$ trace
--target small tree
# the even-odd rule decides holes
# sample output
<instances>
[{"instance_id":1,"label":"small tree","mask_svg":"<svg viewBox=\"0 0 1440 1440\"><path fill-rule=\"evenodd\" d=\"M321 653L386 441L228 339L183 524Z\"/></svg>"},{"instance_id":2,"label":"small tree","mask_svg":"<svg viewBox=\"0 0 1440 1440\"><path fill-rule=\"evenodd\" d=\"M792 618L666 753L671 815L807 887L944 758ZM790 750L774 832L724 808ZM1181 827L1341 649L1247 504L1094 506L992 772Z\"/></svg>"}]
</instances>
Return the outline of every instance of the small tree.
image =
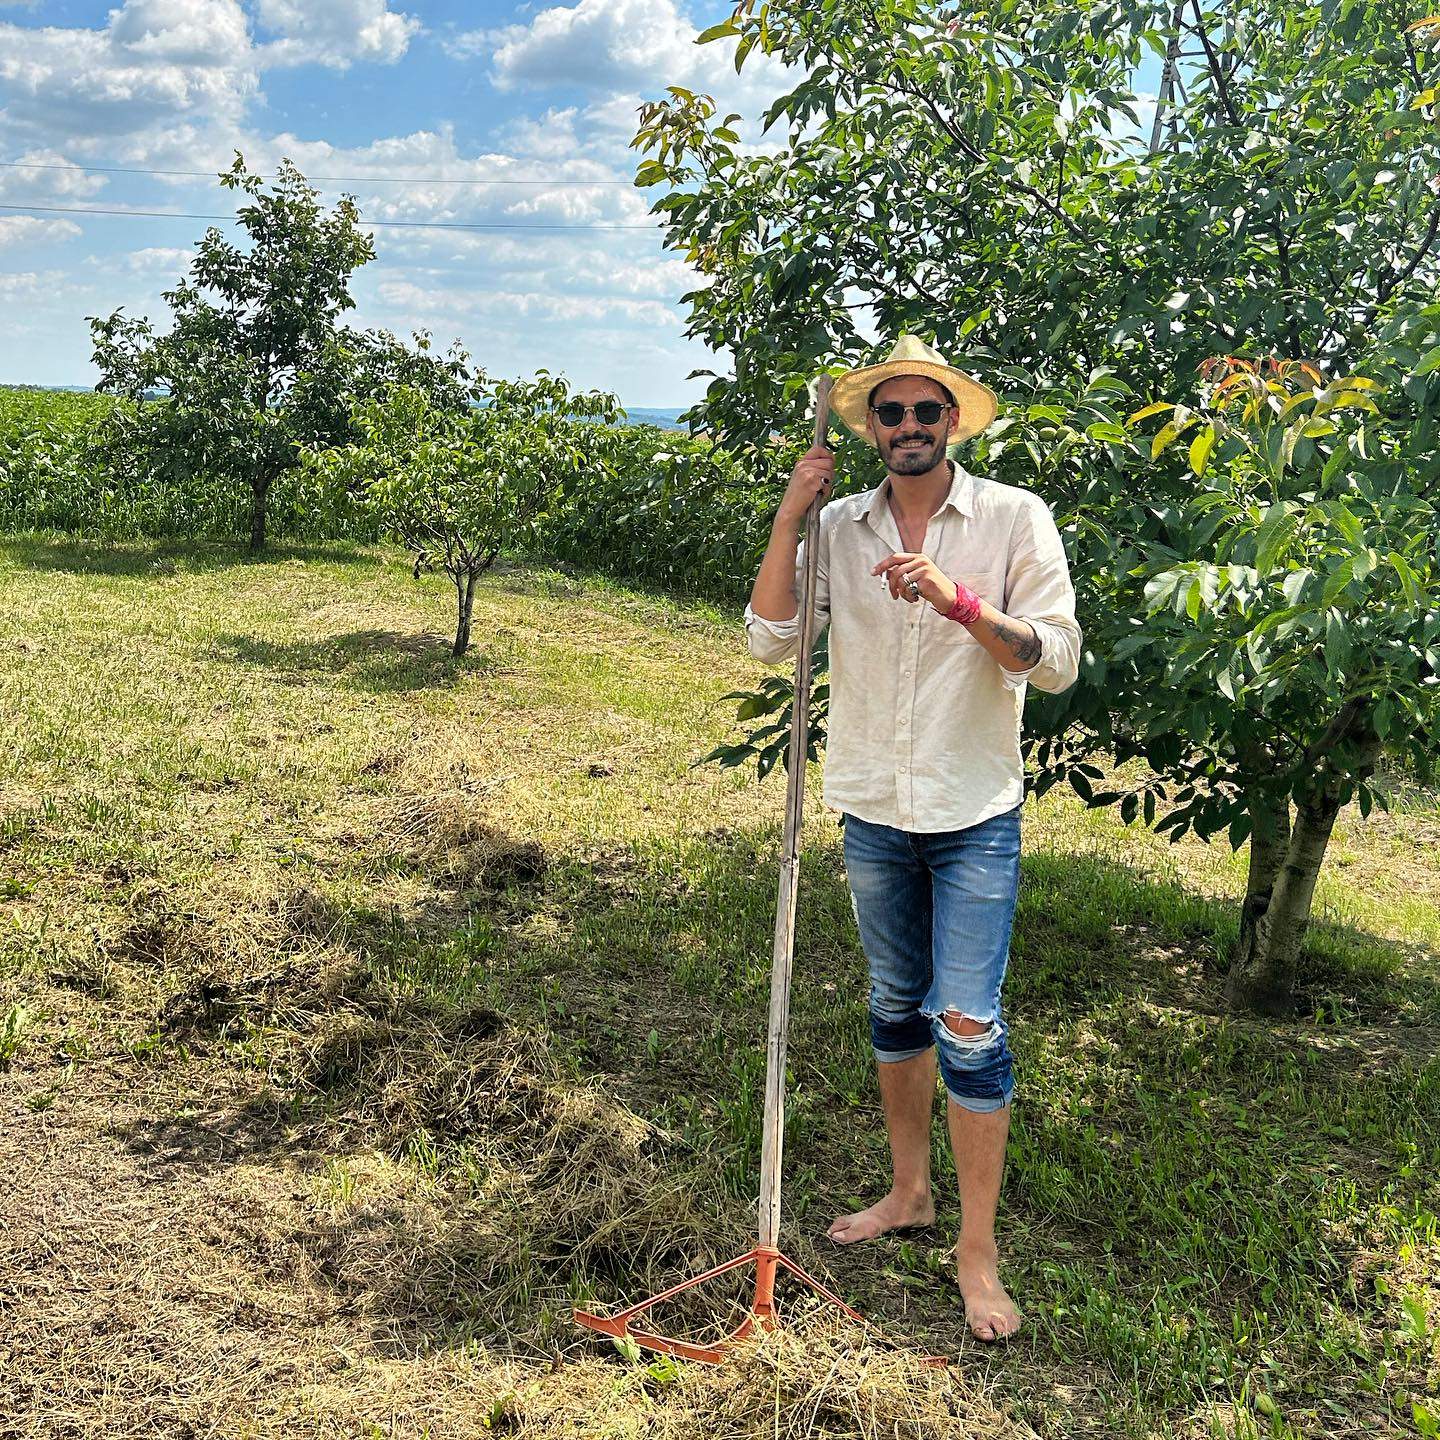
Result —
<instances>
[{"instance_id":1,"label":"small tree","mask_svg":"<svg viewBox=\"0 0 1440 1440\"><path fill-rule=\"evenodd\" d=\"M458 412L409 384L360 405L354 416L359 442L309 453L306 461L331 485L341 486L373 508L382 524L416 555L416 576L425 565L438 564L456 585L457 619L453 653L461 657L469 651L476 584L507 545L523 550L536 539L547 510L567 477L586 466L603 463L604 430L593 422L611 423L622 413L614 396L597 392L572 392L563 379L542 372L532 381L476 382L479 406Z\"/></svg>"},{"instance_id":2,"label":"small tree","mask_svg":"<svg viewBox=\"0 0 1440 1440\"><path fill-rule=\"evenodd\" d=\"M250 244L237 246L213 226L199 242L189 277L163 295L174 314L170 333L156 336L148 320L132 319L118 310L107 318L91 318L95 362L103 373L99 388L139 399L160 390L169 394L167 403L137 406L115 443L140 453L152 468L186 481L210 474L249 492L251 551L264 547L267 497L277 477L297 462L297 447L326 442L349 424L342 377L358 337L339 330L338 317L355 304L348 287L351 274L374 256L373 241L361 228L354 197L345 196L328 215L298 169L286 160L268 192L237 151L235 163L219 180L249 198L237 214Z\"/></svg>"}]
</instances>

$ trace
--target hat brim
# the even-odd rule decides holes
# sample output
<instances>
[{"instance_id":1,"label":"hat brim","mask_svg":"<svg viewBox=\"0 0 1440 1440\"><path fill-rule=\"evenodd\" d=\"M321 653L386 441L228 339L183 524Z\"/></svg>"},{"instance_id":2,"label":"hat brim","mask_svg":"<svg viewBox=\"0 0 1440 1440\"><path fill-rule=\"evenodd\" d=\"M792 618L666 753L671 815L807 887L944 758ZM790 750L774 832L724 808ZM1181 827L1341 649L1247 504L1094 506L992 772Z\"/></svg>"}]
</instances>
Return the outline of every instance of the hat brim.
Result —
<instances>
[{"instance_id":1,"label":"hat brim","mask_svg":"<svg viewBox=\"0 0 1440 1440\"><path fill-rule=\"evenodd\" d=\"M851 371L835 380L831 391L830 410L857 436L873 446L875 441L868 428L868 399L875 387L887 380L901 376L922 376L942 385L954 396L959 424L946 443L955 443L981 433L994 421L998 406L997 398L990 389L959 370L944 364L921 360L893 360Z\"/></svg>"}]
</instances>

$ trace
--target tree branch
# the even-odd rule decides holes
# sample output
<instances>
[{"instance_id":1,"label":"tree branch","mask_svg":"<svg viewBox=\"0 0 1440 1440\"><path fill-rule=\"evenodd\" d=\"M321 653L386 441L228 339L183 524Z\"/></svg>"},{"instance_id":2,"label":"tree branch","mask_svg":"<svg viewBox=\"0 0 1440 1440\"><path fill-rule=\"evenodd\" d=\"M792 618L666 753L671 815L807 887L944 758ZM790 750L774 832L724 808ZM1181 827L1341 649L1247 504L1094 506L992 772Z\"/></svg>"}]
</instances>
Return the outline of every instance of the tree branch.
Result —
<instances>
[{"instance_id":1,"label":"tree branch","mask_svg":"<svg viewBox=\"0 0 1440 1440\"><path fill-rule=\"evenodd\" d=\"M1385 303L1409 280L1429 253L1440 235L1440 200L1432 209L1427 229L1414 254L1408 263L1377 286L1374 302L1362 316L1361 328L1368 329Z\"/></svg>"},{"instance_id":2,"label":"tree branch","mask_svg":"<svg viewBox=\"0 0 1440 1440\"><path fill-rule=\"evenodd\" d=\"M1208 70L1213 80L1218 98L1231 124L1239 126L1241 122L1230 91L1227 78L1218 56L1209 38L1199 0L1191 0L1196 22L1196 32L1204 48Z\"/></svg>"},{"instance_id":3,"label":"tree branch","mask_svg":"<svg viewBox=\"0 0 1440 1440\"><path fill-rule=\"evenodd\" d=\"M1307 767L1312 767L1338 743L1347 737L1356 719L1366 710L1369 703L1367 697L1353 697L1342 706L1321 736L1305 753L1304 762Z\"/></svg>"},{"instance_id":4,"label":"tree branch","mask_svg":"<svg viewBox=\"0 0 1440 1440\"><path fill-rule=\"evenodd\" d=\"M929 96L904 84L891 82L897 90L921 102L930 112L936 122L957 147L975 164L984 163L985 157L983 153L939 108ZM1093 238L1043 192L1011 176L1007 181L1008 185L1035 200L1041 207L1054 216L1075 238L1093 244Z\"/></svg>"}]
</instances>

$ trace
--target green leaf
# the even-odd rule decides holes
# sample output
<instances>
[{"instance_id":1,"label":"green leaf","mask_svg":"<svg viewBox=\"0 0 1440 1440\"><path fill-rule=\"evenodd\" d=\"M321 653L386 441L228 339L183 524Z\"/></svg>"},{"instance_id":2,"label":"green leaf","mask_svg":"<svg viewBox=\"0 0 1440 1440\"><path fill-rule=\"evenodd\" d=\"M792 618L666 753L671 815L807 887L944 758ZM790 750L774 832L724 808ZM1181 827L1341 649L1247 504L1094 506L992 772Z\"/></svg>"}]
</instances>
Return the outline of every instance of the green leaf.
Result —
<instances>
[{"instance_id":1,"label":"green leaf","mask_svg":"<svg viewBox=\"0 0 1440 1440\"><path fill-rule=\"evenodd\" d=\"M1437 346L1424 355L1417 365L1413 373L1417 375L1427 375L1440 368L1440 346Z\"/></svg>"},{"instance_id":2,"label":"green leaf","mask_svg":"<svg viewBox=\"0 0 1440 1440\"><path fill-rule=\"evenodd\" d=\"M1387 694L1380 701L1373 714L1373 721L1377 735L1383 740L1389 737L1392 727L1394 715L1394 705L1392 697Z\"/></svg>"},{"instance_id":3,"label":"green leaf","mask_svg":"<svg viewBox=\"0 0 1440 1440\"><path fill-rule=\"evenodd\" d=\"M1283 506L1276 506L1271 508L1256 535L1257 548L1255 566L1262 576L1268 574L1287 551L1298 533L1299 523L1294 513Z\"/></svg>"},{"instance_id":4,"label":"green leaf","mask_svg":"<svg viewBox=\"0 0 1440 1440\"><path fill-rule=\"evenodd\" d=\"M1351 636L1345 619L1341 612L1332 608L1326 613L1324 657L1328 675L1334 677L1344 674L1349 664L1352 652Z\"/></svg>"},{"instance_id":5,"label":"green leaf","mask_svg":"<svg viewBox=\"0 0 1440 1440\"><path fill-rule=\"evenodd\" d=\"M1364 531L1360 521L1342 501L1331 501L1324 505L1323 512L1333 524L1351 544L1358 547L1364 544Z\"/></svg>"},{"instance_id":6,"label":"green leaf","mask_svg":"<svg viewBox=\"0 0 1440 1440\"><path fill-rule=\"evenodd\" d=\"M1402 555L1392 550L1386 557L1399 578L1407 600L1413 606L1419 602L1420 588L1413 569Z\"/></svg>"},{"instance_id":7,"label":"green leaf","mask_svg":"<svg viewBox=\"0 0 1440 1440\"><path fill-rule=\"evenodd\" d=\"M732 17L703 31L696 38L695 44L706 44L725 37L739 33L739 27Z\"/></svg>"},{"instance_id":8,"label":"green leaf","mask_svg":"<svg viewBox=\"0 0 1440 1440\"><path fill-rule=\"evenodd\" d=\"M1328 609L1354 577L1355 565L1355 556L1345 557L1327 579L1321 597L1321 606Z\"/></svg>"}]
</instances>

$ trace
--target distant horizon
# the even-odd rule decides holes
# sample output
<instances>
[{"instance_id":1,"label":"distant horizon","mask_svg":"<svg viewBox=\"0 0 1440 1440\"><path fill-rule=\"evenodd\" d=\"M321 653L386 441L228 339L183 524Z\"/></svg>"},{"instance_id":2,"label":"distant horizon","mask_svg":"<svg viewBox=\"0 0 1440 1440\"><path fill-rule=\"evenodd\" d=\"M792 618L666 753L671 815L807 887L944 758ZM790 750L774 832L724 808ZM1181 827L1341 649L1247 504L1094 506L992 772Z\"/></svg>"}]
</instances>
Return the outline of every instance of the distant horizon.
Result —
<instances>
[{"instance_id":1,"label":"distant horizon","mask_svg":"<svg viewBox=\"0 0 1440 1440\"><path fill-rule=\"evenodd\" d=\"M652 419L660 423L661 428L683 430L689 428L679 424L679 417L691 406L652 406L632 404L622 401L621 406L628 418L645 420ZM43 384L35 382L0 380L0 390L7 389L62 393L97 393L95 385L55 384Z\"/></svg>"},{"instance_id":2,"label":"distant horizon","mask_svg":"<svg viewBox=\"0 0 1440 1440\"><path fill-rule=\"evenodd\" d=\"M0 388L43 390L72 393L97 393L97 387L93 385L58 383L44 383L24 381L0 380ZM627 411L643 411L650 413L678 415L689 409L691 405L667 406L634 404L621 400L621 406Z\"/></svg>"}]
</instances>

